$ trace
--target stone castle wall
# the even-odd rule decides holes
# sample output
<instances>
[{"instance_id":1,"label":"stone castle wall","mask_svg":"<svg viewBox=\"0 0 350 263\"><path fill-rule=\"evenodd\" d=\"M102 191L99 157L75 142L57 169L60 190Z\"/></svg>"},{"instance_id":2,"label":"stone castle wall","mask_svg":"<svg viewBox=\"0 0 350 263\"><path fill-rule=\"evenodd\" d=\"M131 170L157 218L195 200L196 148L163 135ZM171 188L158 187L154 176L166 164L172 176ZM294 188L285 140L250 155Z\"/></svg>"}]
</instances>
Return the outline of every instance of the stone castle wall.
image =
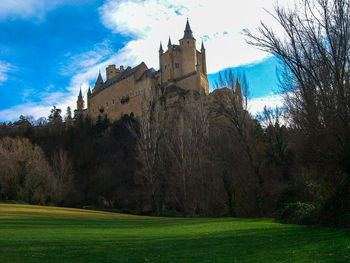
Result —
<instances>
[{"instance_id":1,"label":"stone castle wall","mask_svg":"<svg viewBox=\"0 0 350 263\"><path fill-rule=\"evenodd\" d=\"M141 113L141 104L144 94L148 92L151 87L154 86L154 80L146 78L141 80L137 80L147 68L145 65L139 68L138 71L126 78L121 80L98 92L88 97L88 102L87 115L95 121L100 115L103 119L105 115L112 121L119 119L124 114L129 114L132 112L138 117Z\"/></svg>"},{"instance_id":2,"label":"stone castle wall","mask_svg":"<svg viewBox=\"0 0 350 263\"><path fill-rule=\"evenodd\" d=\"M124 114L134 113L135 116L141 116L142 102L146 94L150 92L152 88L161 88L163 90L169 87L179 87L185 90L192 90L201 93L209 94L209 86L206 74L205 51L203 45L200 53L196 48L196 41L191 34L189 37L187 34L192 32L187 21L184 39L179 39L179 45L171 45L170 40L166 50L164 53L161 45L159 55L159 71L148 69L144 62L134 68L128 67L125 71L122 66L118 69L113 65L109 65L106 69L106 74L107 80L104 82L100 74L91 93L89 89L87 101L87 109L83 110L82 98L78 98L77 106L78 112L86 115L95 120L106 117L111 121L117 120Z\"/></svg>"}]
</instances>

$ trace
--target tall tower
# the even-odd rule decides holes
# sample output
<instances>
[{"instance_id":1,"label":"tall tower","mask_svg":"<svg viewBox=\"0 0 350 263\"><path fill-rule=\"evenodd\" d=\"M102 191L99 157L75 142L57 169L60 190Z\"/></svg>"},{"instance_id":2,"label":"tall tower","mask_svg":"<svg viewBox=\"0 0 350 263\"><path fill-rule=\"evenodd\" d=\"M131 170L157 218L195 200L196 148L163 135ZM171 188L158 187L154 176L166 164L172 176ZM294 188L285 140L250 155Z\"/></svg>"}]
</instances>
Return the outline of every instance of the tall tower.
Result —
<instances>
[{"instance_id":1,"label":"tall tower","mask_svg":"<svg viewBox=\"0 0 350 263\"><path fill-rule=\"evenodd\" d=\"M167 79L168 80L173 80L174 76L174 52L173 47L174 47L171 41L170 35L169 37L168 44L167 48L168 46L167 54L168 52L168 67L165 73L166 73Z\"/></svg>"},{"instance_id":2,"label":"tall tower","mask_svg":"<svg viewBox=\"0 0 350 263\"><path fill-rule=\"evenodd\" d=\"M164 70L162 68L162 62L161 58L164 52L161 41L160 43L159 54L159 65L160 71ZM162 72L160 72L160 83L164 82L163 81L162 76Z\"/></svg>"},{"instance_id":3,"label":"tall tower","mask_svg":"<svg viewBox=\"0 0 350 263\"><path fill-rule=\"evenodd\" d=\"M170 37L168 43L166 52L164 51L161 44L159 50L159 65L160 73L159 84L165 87L177 86L183 89L191 90L195 90L199 92L209 93L209 85L206 72L206 64L205 51L203 43L200 52L196 48L196 40L193 35L188 19L187 20L183 36L179 41L179 45L172 44Z\"/></svg>"},{"instance_id":4,"label":"tall tower","mask_svg":"<svg viewBox=\"0 0 350 263\"><path fill-rule=\"evenodd\" d=\"M196 71L197 57L196 44L196 40L193 36L188 19L187 20L186 26L184 32L184 36L183 38L179 40L180 44L180 48L182 51L182 75L185 75L193 72Z\"/></svg>"},{"instance_id":5,"label":"tall tower","mask_svg":"<svg viewBox=\"0 0 350 263\"><path fill-rule=\"evenodd\" d=\"M80 91L78 96L77 105L77 110L78 112L82 112L84 108L85 104L84 106L85 103L83 99L81 88L80 87Z\"/></svg>"},{"instance_id":6,"label":"tall tower","mask_svg":"<svg viewBox=\"0 0 350 263\"><path fill-rule=\"evenodd\" d=\"M92 93L91 92L90 85L88 90L87 97L87 107L89 110L90 107L90 103L91 105L90 101L90 97Z\"/></svg>"},{"instance_id":7,"label":"tall tower","mask_svg":"<svg viewBox=\"0 0 350 263\"><path fill-rule=\"evenodd\" d=\"M205 50L203 40L202 42L201 48L202 64L202 70L203 74L207 75L206 59L206 52Z\"/></svg>"},{"instance_id":8,"label":"tall tower","mask_svg":"<svg viewBox=\"0 0 350 263\"><path fill-rule=\"evenodd\" d=\"M234 92L235 99L239 108L242 108L242 90L240 82L238 75L237 77L235 87L235 94Z\"/></svg>"}]
</instances>

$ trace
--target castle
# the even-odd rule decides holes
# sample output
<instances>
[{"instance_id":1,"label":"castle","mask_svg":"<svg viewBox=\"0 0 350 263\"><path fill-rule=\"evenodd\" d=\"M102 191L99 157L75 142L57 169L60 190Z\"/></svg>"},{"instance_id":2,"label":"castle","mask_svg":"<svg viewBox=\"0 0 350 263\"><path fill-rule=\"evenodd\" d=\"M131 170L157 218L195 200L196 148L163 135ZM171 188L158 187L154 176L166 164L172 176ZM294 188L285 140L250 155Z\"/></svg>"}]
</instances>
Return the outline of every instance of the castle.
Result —
<instances>
[{"instance_id":1,"label":"castle","mask_svg":"<svg viewBox=\"0 0 350 263\"><path fill-rule=\"evenodd\" d=\"M100 72L92 90L89 88L87 95L87 108L84 110L85 104L81 90L80 91L77 102L77 113L89 117L94 120L107 117L111 121L118 120L122 115L132 113L136 116L140 116L142 108L142 99L154 88L160 88L165 89L169 87L179 87L185 90L193 90L208 95L209 91L209 86L207 77L206 60L206 52L202 41L200 52L196 48L196 39L194 38L188 19L187 21L183 38L179 40L179 45L172 44L170 37L168 43L166 52L164 52L161 42L159 50L159 70L157 71L152 68L148 68L144 62L133 68L129 67L125 68L121 66L117 69L115 65L109 65L106 69L106 81L104 81Z\"/></svg>"}]
</instances>

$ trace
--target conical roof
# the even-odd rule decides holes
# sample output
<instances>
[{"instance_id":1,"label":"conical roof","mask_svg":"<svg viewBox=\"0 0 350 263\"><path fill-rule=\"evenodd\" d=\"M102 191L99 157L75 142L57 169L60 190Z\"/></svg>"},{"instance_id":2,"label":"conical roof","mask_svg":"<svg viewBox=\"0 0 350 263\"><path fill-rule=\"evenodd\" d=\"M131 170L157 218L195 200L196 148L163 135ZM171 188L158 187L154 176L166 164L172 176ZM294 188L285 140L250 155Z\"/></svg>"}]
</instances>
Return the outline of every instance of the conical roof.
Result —
<instances>
[{"instance_id":1,"label":"conical roof","mask_svg":"<svg viewBox=\"0 0 350 263\"><path fill-rule=\"evenodd\" d=\"M186 27L184 33L184 37L182 38L194 38L192 32L191 27L190 29L190 25L188 19L187 20Z\"/></svg>"},{"instance_id":2,"label":"conical roof","mask_svg":"<svg viewBox=\"0 0 350 263\"><path fill-rule=\"evenodd\" d=\"M172 45L170 36L169 35L168 46L171 45Z\"/></svg>"},{"instance_id":3,"label":"conical roof","mask_svg":"<svg viewBox=\"0 0 350 263\"><path fill-rule=\"evenodd\" d=\"M97 79L98 80L96 80L94 88L98 88L102 86L104 82L102 78L100 71Z\"/></svg>"},{"instance_id":4,"label":"conical roof","mask_svg":"<svg viewBox=\"0 0 350 263\"><path fill-rule=\"evenodd\" d=\"M235 91L236 95L241 97L242 95L241 85L240 82L239 77L237 77L235 87Z\"/></svg>"},{"instance_id":5,"label":"conical roof","mask_svg":"<svg viewBox=\"0 0 350 263\"><path fill-rule=\"evenodd\" d=\"M160 47L159 51L162 52L163 52L162 43L160 41Z\"/></svg>"},{"instance_id":6,"label":"conical roof","mask_svg":"<svg viewBox=\"0 0 350 263\"><path fill-rule=\"evenodd\" d=\"M82 101L83 99L81 88L80 87L80 91L78 97L78 101Z\"/></svg>"}]
</instances>

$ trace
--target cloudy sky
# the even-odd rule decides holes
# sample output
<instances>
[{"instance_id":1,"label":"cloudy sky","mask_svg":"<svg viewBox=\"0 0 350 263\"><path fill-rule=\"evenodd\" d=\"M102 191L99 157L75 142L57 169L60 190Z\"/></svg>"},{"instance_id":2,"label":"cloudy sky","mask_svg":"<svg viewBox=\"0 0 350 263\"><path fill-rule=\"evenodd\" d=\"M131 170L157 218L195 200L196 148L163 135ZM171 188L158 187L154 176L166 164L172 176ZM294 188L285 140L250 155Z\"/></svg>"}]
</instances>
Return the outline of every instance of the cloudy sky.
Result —
<instances>
[{"instance_id":1,"label":"cloudy sky","mask_svg":"<svg viewBox=\"0 0 350 263\"><path fill-rule=\"evenodd\" d=\"M270 105L281 104L277 94L276 59L246 44L243 33L245 29L255 30L261 20L275 27L274 22L264 9L272 10L276 0L248 0L244 1L222 0L135 0L131 1L121 0L0 0L0 121L16 120L21 115L39 117L47 117L53 105L61 108L64 114L67 106L76 107L76 99L80 86L85 95L89 85L93 85L100 69L102 74L108 64L134 66L143 61L150 67L158 68L158 56L159 42L167 43L169 35L174 43L182 38L187 16L199 48L202 40L207 50L208 77L212 84L219 72L232 67L236 72L245 73L249 83L251 100L250 109L252 113L259 111L265 104ZM280 5L288 0L279 0Z\"/></svg>"}]
</instances>

